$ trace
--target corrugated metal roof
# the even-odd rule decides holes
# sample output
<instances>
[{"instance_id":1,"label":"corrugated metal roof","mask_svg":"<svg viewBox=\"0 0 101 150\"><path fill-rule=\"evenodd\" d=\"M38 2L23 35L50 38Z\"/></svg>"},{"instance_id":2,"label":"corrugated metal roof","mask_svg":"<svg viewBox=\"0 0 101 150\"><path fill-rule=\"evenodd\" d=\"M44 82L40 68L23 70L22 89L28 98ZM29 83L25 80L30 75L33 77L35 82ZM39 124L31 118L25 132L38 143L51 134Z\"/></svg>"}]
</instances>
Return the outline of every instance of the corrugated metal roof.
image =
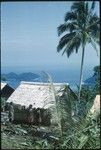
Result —
<instances>
[{"instance_id":1,"label":"corrugated metal roof","mask_svg":"<svg viewBox=\"0 0 101 150\"><path fill-rule=\"evenodd\" d=\"M8 84L6 83L5 83L1 82L1 90Z\"/></svg>"},{"instance_id":2,"label":"corrugated metal roof","mask_svg":"<svg viewBox=\"0 0 101 150\"><path fill-rule=\"evenodd\" d=\"M18 87L9 98L7 101L8 102L14 102L12 103L23 105L27 107L31 104L34 106L32 107L39 108L48 108L52 106L50 105L54 105L50 103L53 101L54 101L54 94L49 83L33 82L21 82L19 86ZM56 83L54 84L53 84L55 88L55 90L59 90L60 89L62 85L65 85L62 83Z\"/></svg>"}]
</instances>

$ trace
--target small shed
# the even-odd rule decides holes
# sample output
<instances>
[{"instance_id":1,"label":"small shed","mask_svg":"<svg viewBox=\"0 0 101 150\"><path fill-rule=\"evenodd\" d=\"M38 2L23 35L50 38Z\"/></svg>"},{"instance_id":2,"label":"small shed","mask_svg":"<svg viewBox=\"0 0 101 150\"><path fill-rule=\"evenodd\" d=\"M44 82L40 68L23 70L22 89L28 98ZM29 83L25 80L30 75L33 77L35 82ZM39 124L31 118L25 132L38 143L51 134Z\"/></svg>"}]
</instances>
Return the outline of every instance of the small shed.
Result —
<instances>
[{"instance_id":1,"label":"small shed","mask_svg":"<svg viewBox=\"0 0 101 150\"><path fill-rule=\"evenodd\" d=\"M16 89L13 94L9 97L7 101L8 103L12 102L17 105L24 106L26 107L24 108L29 108L27 107L31 104L32 105L34 109L47 110L45 111L50 110L51 110L51 109L54 104L55 100L54 89L57 93L63 86L64 88L64 85L70 85L67 83L53 83L53 88L52 85L49 83L33 82L26 82L22 81L18 87ZM25 114L24 112L24 115L23 115L23 111L20 115L20 113L22 110L20 112L16 111L15 114L16 112L15 116L15 120L20 120L18 119L24 118ZM45 120L48 119L45 115ZM21 114L23 116L21 117ZM61 96L61 91L60 94Z\"/></svg>"},{"instance_id":2,"label":"small shed","mask_svg":"<svg viewBox=\"0 0 101 150\"><path fill-rule=\"evenodd\" d=\"M7 83L1 82L1 97L8 99L14 91L14 89L9 85Z\"/></svg>"}]
</instances>

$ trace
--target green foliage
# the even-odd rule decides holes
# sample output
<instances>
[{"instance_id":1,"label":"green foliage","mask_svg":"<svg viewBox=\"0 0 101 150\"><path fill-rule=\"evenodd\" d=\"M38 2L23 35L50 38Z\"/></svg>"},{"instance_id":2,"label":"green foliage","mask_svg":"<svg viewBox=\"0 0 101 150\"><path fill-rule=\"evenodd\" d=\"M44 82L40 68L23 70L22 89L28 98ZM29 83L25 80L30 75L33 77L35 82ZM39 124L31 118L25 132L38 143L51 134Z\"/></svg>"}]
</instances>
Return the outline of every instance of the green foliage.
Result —
<instances>
[{"instance_id":1,"label":"green foliage","mask_svg":"<svg viewBox=\"0 0 101 150\"><path fill-rule=\"evenodd\" d=\"M49 143L47 140L38 140L40 141L36 141L34 145L35 149L54 149L54 145Z\"/></svg>"},{"instance_id":2,"label":"green foliage","mask_svg":"<svg viewBox=\"0 0 101 150\"><path fill-rule=\"evenodd\" d=\"M94 69L94 75L96 78L96 83L94 89L97 95L98 94L100 93L100 66L95 66Z\"/></svg>"},{"instance_id":3,"label":"green foliage","mask_svg":"<svg viewBox=\"0 0 101 150\"><path fill-rule=\"evenodd\" d=\"M95 97L97 93L96 94L96 90L95 88L91 89L91 88L84 87L83 89L82 87L81 94L81 102L79 104L78 111L79 109L78 117L80 117L80 119L78 123L80 125L77 131L76 132L77 135L76 136L77 138L75 139L74 137L74 140L80 140L79 142L80 142L78 146L77 144L75 148L82 148L87 149L85 148L91 149L96 148L100 148L100 128L99 123L100 118L99 114L95 113L97 114L90 114L89 112L93 104L94 100ZM80 132L80 137L79 135ZM78 142L74 142L77 143L78 143Z\"/></svg>"},{"instance_id":4,"label":"green foliage","mask_svg":"<svg viewBox=\"0 0 101 150\"><path fill-rule=\"evenodd\" d=\"M94 92L95 90L96 94L100 94L100 80L98 80L97 79L96 84L94 88Z\"/></svg>"},{"instance_id":5,"label":"green foliage","mask_svg":"<svg viewBox=\"0 0 101 150\"><path fill-rule=\"evenodd\" d=\"M95 66L94 68L94 72L100 74L100 66Z\"/></svg>"},{"instance_id":6,"label":"green foliage","mask_svg":"<svg viewBox=\"0 0 101 150\"><path fill-rule=\"evenodd\" d=\"M58 45L57 50L59 53L63 48L63 53L61 54L65 54L66 53L68 57L75 51L77 53L80 46L81 45L85 45L89 43L93 46L95 50L97 50L96 45L97 40L99 37L99 22L100 22L98 17L95 13L94 9L96 4L92 3L91 8L89 2L85 1L79 1L77 2L73 2L72 6L71 7L71 11L66 13L64 20L64 24L61 24L58 28L58 34L59 36L66 32L68 32L63 36L62 36L60 40Z\"/></svg>"},{"instance_id":7,"label":"green foliage","mask_svg":"<svg viewBox=\"0 0 101 150\"><path fill-rule=\"evenodd\" d=\"M80 104L76 99L74 102L73 97L70 96L70 92L68 91L68 87L64 86L64 88L60 89L57 94L56 92L55 95L57 105L55 105L57 110L57 112L59 119L60 127L60 131L61 131L59 136L60 138L59 142L56 146L55 148L64 149L93 149L100 148L100 139L99 134L100 136L99 118L100 118L99 114L93 115L89 113L90 110L93 104L95 96L96 96L96 90L95 88L83 87L81 91L81 99ZM74 112L76 103L78 104L78 113L79 114L72 116L72 112L73 110ZM60 96L58 95L60 91L60 94L62 91L62 95Z\"/></svg>"},{"instance_id":8,"label":"green foliage","mask_svg":"<svg viewBox=\"0 0 101 150\"><path fill-rule=\"evenodd\" d=\"M6 102L6 98L1 97L1 110L5 110L4 109Z\"/></svg>"},{"instance_id":9,"label":"green foliage","mask_svg":"<svg viewBox=\"0 0 101 150\"><path fill-rule=\"evenodd\" d=\"M97 120L91 115L87 115L87 117L78 122L78 126L75 125L76 128L75 129L72 125L71 128L69 130L70 130L70 134L68 134L68 131L67 131L65 135L60 138L59 144L59 148L62 149L95 149L100 148L100 119L99 121L100 117L101 116L97 116Z\"/></svg>"}]
</instances>

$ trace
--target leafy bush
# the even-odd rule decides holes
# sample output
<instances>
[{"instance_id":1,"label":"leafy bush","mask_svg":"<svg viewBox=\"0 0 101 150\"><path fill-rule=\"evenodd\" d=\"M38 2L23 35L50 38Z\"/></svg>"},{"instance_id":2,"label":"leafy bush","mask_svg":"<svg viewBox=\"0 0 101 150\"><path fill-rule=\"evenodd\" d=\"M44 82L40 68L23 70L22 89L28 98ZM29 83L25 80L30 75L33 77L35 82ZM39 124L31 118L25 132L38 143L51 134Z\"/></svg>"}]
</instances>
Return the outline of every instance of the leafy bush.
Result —
<instances>
[{"instance_id":1,"label":"leafy bush","mask_svg":"<svg viewBox=\"0 0 101 150\"><path fill-rule=\"evenodd\" d=\"M3 111L5 109L6 99L6 98L1 97L1 110Z\"/></svg>"},{"instance_id":2,"label":"leafy bush","mask_svg":"<svg viewBox=\"0 0 101 150\"><path fill-rule=\"evenodd\" d=\"M90 114L89 112L93 104L95 96L96 96L97 92L96 86L93 88L83 87L81 93L81 99L80 104L76 99L74 103L74 101L73 98L68 95L68 89L65 87L62 92L63 92L62 96L57 96L56 90L55 93L55 97L57 105L55 105L57 110L57 112L60 122L60 135L57 135L61 138L60 139L57 145L55 145L55 148L64 149L96 149L100 148L100 127L99 123L100 118L99 114ZM75 119L72 116L72 111L75 110L75 105L78 104L78 111L77 115ZM52 84L51 86L53 86Z\"/></svg>"}]
</instances>

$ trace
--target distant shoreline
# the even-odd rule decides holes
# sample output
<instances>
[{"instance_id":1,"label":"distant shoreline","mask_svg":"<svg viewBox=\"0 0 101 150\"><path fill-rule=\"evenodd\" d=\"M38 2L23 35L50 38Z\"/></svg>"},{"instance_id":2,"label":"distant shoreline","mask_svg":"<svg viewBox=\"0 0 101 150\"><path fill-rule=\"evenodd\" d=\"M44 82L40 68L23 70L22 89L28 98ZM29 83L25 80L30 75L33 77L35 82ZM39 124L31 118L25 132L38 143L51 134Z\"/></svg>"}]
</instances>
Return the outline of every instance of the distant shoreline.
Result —
<instances>
[{"instance_id":1,"label":"distant shoreline","mask_svg":"<svg viewBox=\"0 0 101 150\"><path fill-rule=\"evenodd\" d=\"M8 73L13 72L17 74L29 72L40 75L41 76L40 80L39 78L37 78L32 81L39 81L46 82L46 79L45 79L43 74L42 71L46 71L44 72L49 73L53 81L53 82L58 83L70 83L68 84L72 87L71 88L75 89L78 87L75 85L79 85L80 72L80 68L66 68L64 67L62 68L58 66L57 69L55 66L52 70L52 68L48 68L45 70L38 68L37 69L33 67L24 67L26 68L22 67L18 68L13 67L9 67L3 68L3 66L1 71L3 75L3 73ZM86 67L86 70L84 67L84 71L83 80L84 82L85 80L93 75L93 70L92 68L94 67L87 67L89 68L88 71ZM19 82L20 81L15 80L15 81L8 80L8 83L12 84L12 86L13 84L15 88L17 83L18 86ZM32 80L27 80L30 81Z\"/></svg>"}]
</instances>

